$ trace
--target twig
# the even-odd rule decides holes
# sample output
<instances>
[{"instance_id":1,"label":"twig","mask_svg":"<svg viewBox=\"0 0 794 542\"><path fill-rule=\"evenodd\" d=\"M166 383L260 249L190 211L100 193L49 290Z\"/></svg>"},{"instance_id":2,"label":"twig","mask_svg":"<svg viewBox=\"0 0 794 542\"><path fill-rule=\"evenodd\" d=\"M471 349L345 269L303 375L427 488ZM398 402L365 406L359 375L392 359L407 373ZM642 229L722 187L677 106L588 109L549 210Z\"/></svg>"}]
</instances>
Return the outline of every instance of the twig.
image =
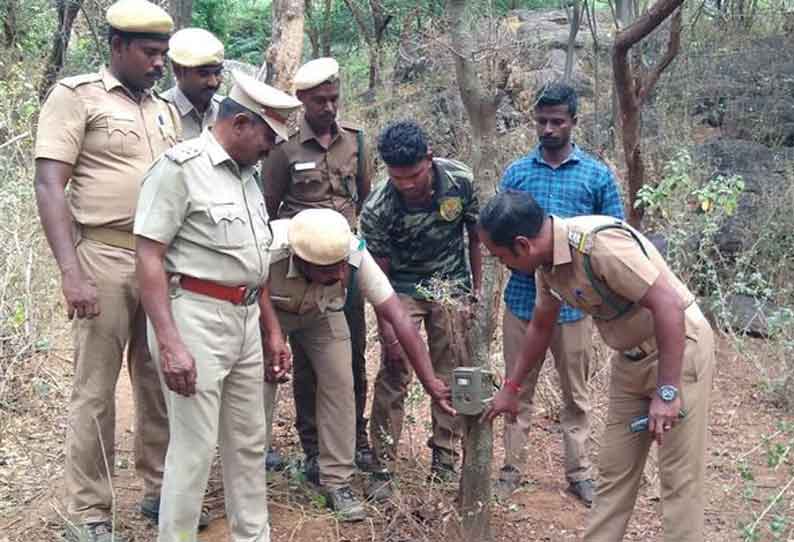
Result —
<instances>
[{"instance_id":1,"label":"twig","mask_svg":"<svg viewBox=\"0 0 794 542\"><path fill-rule=\"evenodd\" d=\"M788 490L794 483L794 476L788 482L784 488L775 496L761 514L760 514L751 527L748 532L748 536L752 535L760 522L773 507Z\"/></svg>"},{"instance_id":2,"label":"twig","mask_svg":"<svg viewBox=\"0 0 794 542\"><path fill-rule=\"evenodd\" d=\"M27 132L26 132L16 136L9 140L1 144L0 145L0 150L20 140L30 136L31 132L29 131Z\"/></svg>"}]
</instances>

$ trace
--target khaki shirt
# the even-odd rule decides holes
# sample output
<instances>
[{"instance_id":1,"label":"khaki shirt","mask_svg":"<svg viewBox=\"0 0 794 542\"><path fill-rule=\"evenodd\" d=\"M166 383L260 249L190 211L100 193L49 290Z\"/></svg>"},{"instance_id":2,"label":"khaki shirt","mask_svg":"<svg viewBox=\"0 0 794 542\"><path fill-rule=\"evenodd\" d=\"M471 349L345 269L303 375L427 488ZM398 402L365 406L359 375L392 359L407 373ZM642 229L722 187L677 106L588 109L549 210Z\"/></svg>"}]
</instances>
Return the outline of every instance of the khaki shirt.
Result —
<instances>
[{"instance_id":1,"label":"khaki shirt","mask_svg":"<svg viewBox=\"0 0 794 542\"><path fill-rule=\"evenodd\" d=\"M309 282L300 272L296 264L287 239L288 219L271 221L274 239L269 254L271 267L270 276L270 289L272 303L276 309L286 312L301 315L313 312L341 311L344 307L347 293L345 285L341 282L328 286ZM351 252L348 258L348 265L357 269L355 279L364 299L377 307L395 293L388 279L365 247L365 242L355 237L351 245Z\"/></svg>"},{"instance_id":2,"label":"khaki shirt","mask_svg":"<svg viewBox=\"0 0 794 542\"><path fill-rule=\"evenodd\" d=\"M613 228L603 230L594 235L588 233L599 225L617 223L616 218L603 216L583 216L567 219L553 217L553 264L536 269L535 276L538 288L538 306L549 304L555 298L594 316L595 322L605 342L614 349L624 351L653 340L655 334L652 313L638 304L659 276L663 275L680 297L685 307L693 304L694 296L672 272L659 252L647 238L636 232L646 251L647 257L633 236L625 230ZM589 254L593 274L604 282L612 293L635 304L626 314L611 320L598 319L600 315L609 314L611 310L597 292L585 270L585 256ZM687 316L687 336L696 337L697 324Z\"/></svg>"},{"instance_id":3,"label":"khaki shirt","mask_svg":"<svg viewBox=\"0 0 794 542\"><path fill-rule=\"evenodd\" d=\"M264 284L268 277L267 250L272 240L264 199L256 182L253 168L240 168L209 131L204 131L200 137L177 145L160 158L145 176L135 218L135 234L166 244L165 268L168 273L186 275L226 285L255 287Z\"/></svg>"},{"instance_id":4,"label":"khaki shirt","mask_svg":"<svg viewBox=\"0 0 794 542\"><path fill-rule=\"evenodd\" d=\"M76 222L88 226L103 226L131 232L141 181L145 172L156 158L177 142L180 132L179 120L174 110L153 92L145 92L138 103L131 94L106 68L100 72L63 79L54 86L42 107L39 119L35 151L35 158L56 160L73 166L67 199L67 204Z\"/></svg>"},{"instance_id":5,"label":"khaki shirt","mask_svg":"<svg viewBox=\"0 0 794 542\"><path fill-rule=\"evenodd\" d=\"M217 94L213 95L208 106L203 115L196 110L192 103L185 95L177 85L166 91L161 96L174 106L179 113L182 126L182 139L186 140L198 137L205 128L211 128L215 123L219 109L219 106L224 97Z\"/></svg>"},{"instance_id":6,"label":"khaki shirt","mask_svg":"<svg viewBox=\"0 0 794 542\"><path fill-rule=\"evenodd\" d=\"M359 204L357 176L359 160L363 160L362 175L367 181L372 177L365 150L359 157L358 140L359 127L345 122L336 123L336 132L328 148L322 146L304 116L299 131L292 135L289 140L276 146L263 162L262 169L263 188L266 198L282 202L278 214L278 218L290 218L302 210L310 208L328 208L336 210L346 217L352 228L356 228L356 215Z\"/></svg>"}]
</instances>

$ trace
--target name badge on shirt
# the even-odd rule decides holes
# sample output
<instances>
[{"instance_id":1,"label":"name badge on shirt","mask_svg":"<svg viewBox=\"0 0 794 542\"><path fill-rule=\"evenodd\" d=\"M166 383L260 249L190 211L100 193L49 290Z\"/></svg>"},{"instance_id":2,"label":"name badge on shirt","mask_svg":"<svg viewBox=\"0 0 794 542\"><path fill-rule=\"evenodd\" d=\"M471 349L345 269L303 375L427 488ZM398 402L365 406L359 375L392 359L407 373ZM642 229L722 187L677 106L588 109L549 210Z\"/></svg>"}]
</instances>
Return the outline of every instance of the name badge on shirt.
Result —
<instances>
[{"instance_id":1,"label":"name badge on shirt","mask_svg":"<svg viewBox=\"0 0 794 542\"><path fill-rule=\"evenodd\" d=\"M310 162L303 162L295 163L294 167L295 171L303 171L312 169L316 168L316 162L312 161Z\"/></svg>"},{"instance_id":2,"label":"name badge on shirt","mask_svg":"<svg viewBox=\"0 0 794 542\"><path fill-rule=\"evenodd\" d=\"M132 116L122 113L113 113L111 116L112 119L118 121L130 122L134 122L135 118Z\"/></svg>"}]
</instances>

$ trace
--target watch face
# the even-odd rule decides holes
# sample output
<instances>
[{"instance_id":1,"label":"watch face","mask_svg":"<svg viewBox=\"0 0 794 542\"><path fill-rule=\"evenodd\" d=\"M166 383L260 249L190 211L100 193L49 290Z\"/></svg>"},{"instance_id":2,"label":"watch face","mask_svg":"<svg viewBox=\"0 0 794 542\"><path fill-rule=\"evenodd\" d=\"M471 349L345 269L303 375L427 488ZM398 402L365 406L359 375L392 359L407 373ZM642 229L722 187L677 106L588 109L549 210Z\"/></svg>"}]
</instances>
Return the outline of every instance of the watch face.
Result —
<instances>
[{"instance_id":1,"label":"watch face","mask_svg":"<svg viewBox=\"0 0 794 542\"><path fill-rule=\"evenodd\" d=\"M660 398L664 401L668 402L673 401L676 397L677 391L674 387L670 386L662 386L659 391Z\"/></svg>"}]
</instances>

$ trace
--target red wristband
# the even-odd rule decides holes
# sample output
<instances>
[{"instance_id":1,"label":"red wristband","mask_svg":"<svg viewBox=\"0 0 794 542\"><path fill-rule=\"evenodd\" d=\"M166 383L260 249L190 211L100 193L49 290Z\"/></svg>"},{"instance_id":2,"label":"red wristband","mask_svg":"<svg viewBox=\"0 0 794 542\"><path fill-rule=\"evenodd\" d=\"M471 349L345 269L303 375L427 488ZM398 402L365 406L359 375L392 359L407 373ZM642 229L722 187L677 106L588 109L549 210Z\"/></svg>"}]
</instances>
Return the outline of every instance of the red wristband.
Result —
<instances>
[{"instance_id":1,"label":"red wristband","mask_svg":"<svg viewBox=\"0 0 794 542\"><path fill-rule=\"evenodd\" d=\"M509 391L515 395L520 394L521 388L519 385L508 378L505 378L503 384L504 388L505 388Z\"/></svg>"}]
</instances>

